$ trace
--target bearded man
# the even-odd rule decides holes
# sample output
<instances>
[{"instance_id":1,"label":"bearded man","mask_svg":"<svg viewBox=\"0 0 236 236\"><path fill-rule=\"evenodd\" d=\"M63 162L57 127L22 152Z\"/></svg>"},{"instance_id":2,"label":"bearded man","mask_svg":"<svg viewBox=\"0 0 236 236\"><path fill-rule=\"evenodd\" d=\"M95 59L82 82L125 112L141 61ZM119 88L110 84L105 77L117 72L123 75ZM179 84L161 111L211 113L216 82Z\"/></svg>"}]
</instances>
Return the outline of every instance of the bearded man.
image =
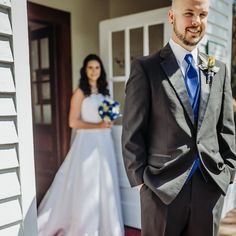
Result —
<instances>
[{"instance_id":1,"label":"bearded man","mask_svg":"<svg viewBox=\"0 0 236 236\"><path fill-rule=\"evenodd\" d=\"M131 185L140 187L141 208L142 236L217 236L219 223L225 193L235 174L236 161L235 146L235 129L233 116L232 95L230 81L225 64L198 51L198 45L205 33L209 8L209 0L173 0L171 8L168 15L169 21L172 26L172 34L168 44L156 54L135 60L132 64L130 77L126 85L126 94L125 109L123 117L122 145L125 167Z\"/></svg>"}]
</instances>

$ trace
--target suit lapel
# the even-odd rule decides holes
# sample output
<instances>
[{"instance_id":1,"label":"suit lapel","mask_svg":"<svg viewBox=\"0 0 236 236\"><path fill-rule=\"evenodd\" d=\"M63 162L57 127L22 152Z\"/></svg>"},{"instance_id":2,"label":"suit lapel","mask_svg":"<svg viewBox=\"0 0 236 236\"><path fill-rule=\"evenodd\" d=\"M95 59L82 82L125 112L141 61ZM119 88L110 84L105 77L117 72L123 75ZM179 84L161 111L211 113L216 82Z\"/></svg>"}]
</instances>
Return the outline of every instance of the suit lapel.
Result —
<instances>
[{"instance_id":1,"label":"suit lapel","mask_svg":"<svg viewBox=\"0 0 236 236\"><path fill-rule=\"evenodd\" d=\"M201 84L201 90L200 95L201 93L199 106L198 121L198 130L199 130L202 124L207 108L209 100L211 88L211 85L206 83L207 78L205 77L207 76L205 72L204 74L203 68L200 66L199 67L199 72ZM198 56L199 62L199 64L202 65L202 64L206 65L207 63L207 56L199 53L199 58Z\"/></svg>"},{"instance_id":2,"label":"suit lapel","mask_svg":"<svg viewBox=\"0 0 236 236\"><path fill-rule=\"evenodd\" d=\"M194 116L192 108L190 103L189 98L184 80L183 75L174 55L168 43L167 46L162 49L161 55L163 58L163 62L162 60L161 65L167 76L171 84L183 106L191 121L194 126Z\"/></svg>"},{"instance_id":3,"label":"suit lapel","mask_svg":"<svg viewBox=\"0 0 236 236\"><path fill-rule=\"evenodd\" d=\"M171 49L168 43L167 46L163 48L160 55L163 59L161 65L171 84L177 95L177 96L189 117L194 126L194 116L192 108L189 99L186 87L181 70ZM211 90L214 89L214 77L211 84L206 83L206 79L207 74L205 70L206 70L208 61L208 56L199 52L198 58L200 81L201 86L200 91L199 111L198 118L197 130L199 131L201 127L209 104L211 99ZM217 73L218 71L214 72Z\"/></svg>"}]
</instances>

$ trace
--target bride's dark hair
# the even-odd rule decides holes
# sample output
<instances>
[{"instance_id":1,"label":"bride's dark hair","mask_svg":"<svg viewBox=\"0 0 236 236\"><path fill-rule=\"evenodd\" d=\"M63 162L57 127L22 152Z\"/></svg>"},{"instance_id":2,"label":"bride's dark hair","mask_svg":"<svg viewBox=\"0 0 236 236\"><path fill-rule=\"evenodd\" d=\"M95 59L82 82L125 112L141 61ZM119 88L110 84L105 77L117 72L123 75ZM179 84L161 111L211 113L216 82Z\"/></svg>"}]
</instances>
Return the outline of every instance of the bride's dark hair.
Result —
<instances>
[{"instance_id":1,"label":"bride's dark hair","mask_svg":"<svg viewBox=\"0 0 236 236\"><path fill-rule=\"evenodd\" d=\"M103 64L101 60L97 55L93 54L89 54L84 60L83 62L83 66L80 70L80 75L81 77L79 81L79 88L84 92L85 96L89 96L91 94L91 90L86 73L86 69L88 62L93 60L97 61L100 65L101 69L101 73L99 79L98 77L97 84L98 92L104 95L104 96L108 95L109 97L109 91L107 87L108 84L106 78L106 73Z\"/></svg>"}]
</instances>

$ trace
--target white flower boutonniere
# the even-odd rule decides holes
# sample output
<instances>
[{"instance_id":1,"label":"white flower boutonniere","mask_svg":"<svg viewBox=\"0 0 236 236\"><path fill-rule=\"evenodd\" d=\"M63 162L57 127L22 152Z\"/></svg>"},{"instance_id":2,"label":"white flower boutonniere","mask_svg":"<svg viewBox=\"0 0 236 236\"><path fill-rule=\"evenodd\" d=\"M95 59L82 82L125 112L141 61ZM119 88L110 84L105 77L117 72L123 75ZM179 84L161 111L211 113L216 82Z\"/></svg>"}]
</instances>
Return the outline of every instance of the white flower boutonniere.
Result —
<instances>
[{"instance_id":1,"label":"white flower boutonniere","mask_svg":"<svg viewBox=\"0 0 236 236\"><path fill-rule=\"evenodd\" d=\"M219 67L216 67L215 64L216 60L215 62L215 57L213 56L209 56L207 60L201 56L200 55L201 63L200 65L199 63L199 67L206 75L206 83L211 85L215 74L219 71Z\"/></svg>"}]
</instances>

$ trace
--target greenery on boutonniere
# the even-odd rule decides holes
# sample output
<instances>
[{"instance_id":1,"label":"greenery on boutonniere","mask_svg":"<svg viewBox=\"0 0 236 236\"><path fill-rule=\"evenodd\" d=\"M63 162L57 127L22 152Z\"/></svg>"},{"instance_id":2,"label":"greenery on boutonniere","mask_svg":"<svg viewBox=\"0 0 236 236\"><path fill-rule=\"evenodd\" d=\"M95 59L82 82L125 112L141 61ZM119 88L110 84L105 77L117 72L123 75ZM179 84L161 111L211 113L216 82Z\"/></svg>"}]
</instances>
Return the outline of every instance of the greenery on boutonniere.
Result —
<instances>
[{"instance_id":1,"label":"greenery on boutonniere","mask_svg":"<svg viewBox=\"0 0 236 236\"><path fill-rule=\"evenodd\" d=\"M202 56L200 54L199 56L201 60L201 63L198 65L201 70L206 74L206 83L211 85L215 74L219 71L219 67L215 66L216 61L214 56L209 56L207 60Z\"/></svg>"}]
</instances>

